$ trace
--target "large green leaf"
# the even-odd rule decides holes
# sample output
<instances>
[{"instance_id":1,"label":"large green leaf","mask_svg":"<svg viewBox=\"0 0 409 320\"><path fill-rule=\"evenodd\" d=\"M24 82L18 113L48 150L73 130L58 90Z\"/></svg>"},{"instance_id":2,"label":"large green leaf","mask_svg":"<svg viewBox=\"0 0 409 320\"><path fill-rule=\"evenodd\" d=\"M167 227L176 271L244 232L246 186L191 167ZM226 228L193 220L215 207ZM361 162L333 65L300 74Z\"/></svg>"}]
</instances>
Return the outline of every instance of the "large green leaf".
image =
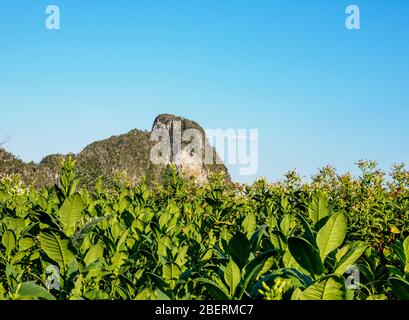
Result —
<instances>
[{"instance_id":1,"label":"large green leaf","mask_svg":"<svg viewBox=\"0 0 409 320\"><path fill-rule=\"evenodd\" d=\"M313 245L306 240L302 238L296 237L290 237L288 241L288 246L291 254L298 264L312 274L316 275L320 275L324 272L324 268L318 251Z\"/></svg>"},{"instance_id":2,"label":"large green leaf","mask_svg":"<svg viewBox=\"0 0 409 320\"><path fill-rule=\"evenodd\" d=\"M84 295L86 299L91 300L108 300L109 298L109 294L101 290L98 289L87 292L85 295Z\"/></svg>"},{"instance_id":3,"label":"large green leaf","mask_svg":"<svg viewBox=\"0 0 409 320\"><path fill-rule=\"evenodd\" d=\"M291 234L291 231L295 228L296 224L296 220L294 215L289 214L285 214L282 219L280 224L280 228L284 235L287 237Z\"/></svg>"},{"instance_id":4,"label":"large green leaf","mask_svg":"<svg viewBox=\"0 0 409 320\"><path fill-rule=\"evenodd\" d=\"M109 217L98 217L100 218L95 218L83 225L75 234L72 238L72 243L76 248L81 247L82 243L82 242L86 237L96 226L101 225L109 219Z\"/></svg>"},{"instance_id":5,"label":"large green leaf","mask_svg":"<svg viewBox=\"0 0 409 320\"><path fill-rule=\"evenodd\" d=\"M7 228L7 229L13 231L17 237L25 228L26 226L26 222L23 218L15 217L17 218L7 217L3 220Z\"/></svg>"},{"instance_id":6,"label":"large green leaf","mask_svg":"<svg viewBox=\"0 0 409 320\"><path fill-rule=\"evenodd\" d=\"M359 241L357 241L352 244L346 252L345 254L344 254L339 258L335 267L335 271L334 273L338 275L342 275L360 258L365 251L368 245L363 242Z\"/></svg>"},{"instance_id":7,"label":"large green leaf","mask_svg":"<svg viewBox=\"0 0 409 320\"><path fill-rule=\"evenodd\" d=\"M284 234L280 231L279 230L275 230L275 231L270 232L270 240L273 246L278 249L283 250L285 250L287 247L287 239Z\"/></svg>"},{"instance_id":8,"label":"large green leaf","mask_svg":"<svg viewBox=\"0 0 409 320\"><path fill-rule=\"evenodd\" d=\"M250 239L255 230L257 225L256 218L256 217L253 212L249 212L243 221L242 223L242 227L245 232L248 239Z\"/></svg>"},{"instance_id":9,"label":"large green leaf","mask_svg":"<svg viewBox=\"0 0 409 320\"><path fill-rule=\"evenodd\" d=\"M239 268L235 263L233 260L230 260L224 271L224 279L230 290L230 297L234 297L237 287L240 282L241 278L241 273Z\"/></svg>"},{"instance_id":10,"label":"large green leaf","mask_svg":"<svg viewBox=\"0 0 409 320\"><path fill-rule=\"evenodd\" d=\"M85 208L85 205L81 196L79 193L75 193L67 198L64 202L59 211L59 215L63 228L65 234L70 237L74 235L76 226L79 221L82 217L82 212Z\"/></svg>"},{"instance_id":11,"label":"large green leaf","mask_svg":"<svg viewBox=\"0 0 409 320\"><path fill-rule=\"evenodd\" d=\"M409 273L409 235L405 240L403 244L403 247L406 260L405 265L405 272L408 273Z\"/></svg>"},{"instance_id":12,"label":"large green leaf","mask_svg":"<svg viewBox=\"0 0 409 320\"><path fill-rule=\"evenodd\" d=\"M393 277L389 279L390 284L391 282L392 287L395 297L399 299L400 300L409 300L409 282L406 280L400 277Z\"/></svg>"},{"instance_id":13,"label":"large green leaf","mask_svg":"<svg viewBox=\"0 0 409 320\"><path fill-rule=\"evenodd\" d=\"M171 215L168 211L164 211L160 216L159 221L159 226L161 230L165 229L165 227L170 219L171 219Z\"/></svg>"},{"instance_id":14,"label":"large green leaf","mask_svg":"<svg viewBox=\"0 0 409 320\"><path fill-rule=\"evenodd\" d=\"M131 206L132 202L132 201L129 196L121 198L120 199L118 205L118 212L121 214Z\"/></svg>"},{"instance_id":15,"label":"large green leaf","mask_svg":"<svg viewBox=\"0 0 409 320\"><path fill-rule=\"evenodd\" d=\"M123 233L121 235L116 246L117 251L120 251L125 244L127 238L129 234L129 230L127 230L125 229Z\"/></svg>"},{"instance_id":16,"label":"large green leaf","mask_svg":"<svg viewBox=\"0 0 409 320\"><path fill-rule=\"evenodd\" d=\"M178 253L176 259L175 258L175 263L180 267L184 266L188 261L188 254L189 246L186 245L179 249L178 248Z\"/></svg>"},{"instance_id":17,"label":"large green leaf","mask_svg":"<svg viewBox=\"0 0 409 320\"><path fill-rule=\"evenodd\" d=\"M0 190L0 203L3 202L7 201L10 197L10 195L2 190Z\"/></svg>"},{"instance_id":18,"label":"large green leaf","mask_svg":"<svg viewBox=\"0 0 409 320\"><path fill-rule=\"evenodd\" d=\"M257 277L260 275L268 273L276 261L274 256L275 252L274 250L268 250L258 255L249 262L242 271L243 276L247 277L250 273L252 273L255 268L261 265L261 269L253 276Z\"/></svg>"},{"instance_id":19,"label":"large green leaf","mask_svg":"<svg viewBox=\"0 0 409 320\"><path fill-rule=\"evenodd\" d=\"M247 289L247 288L252 281L254 281L262 270L264 266L264 263L259 263L261 264L256 265L246 276L243 282L243 284L239 294L239 299L242 299L243 296Z\"/></svg>"},{"instance_id":20,"label":"large green leaf","mask_svg":"<svg viewBox=\"0 0 409 320\"><path fill-rule=\"evenodd\" d=\"M25 282L16 286L12 291L13 295L17 293L19 299L24 300L29 300L41 298L47 300L55 300L57 299L44 288L38 285L33 282Z\"/></svg>"},{"instance_id":21,"label":"large green leaf","mask_svg":"<svg viewBox=\"0 0 409 320\"><path fill-rule=\"evenodd\" d=\"M19 241L19 251L24 251L28 250L34 246L35 244L34 240L31 238L21 238Z\"/></svg>"},{"instance_id":22,"label":"large green leaf","mask_svg":"<svg viewBox=\"0 0 409 320\"><path fill-rule=\"evenodd\" d=\"M85 264L88 265L92 264L94 262L103 257L104 248L102 244L99 242L95 245L90 247L84 259Z\"/></svg>"},{"instance_id":23,"label":"large green leaf","mask_svg":"<svg viewBox=\"0 0 409 320\"><path fill-rule=\"evenodd\" d=\"M41 248L47 255L51 259L57 263L62 271L63 272L65 271L67 266L74 260L75 260L75 256L73 252L68 248L69 240L63 239L57 234L51 231L49 232L40 232L40 242Z\"/></svg>"},{"instance_id":24,"label":"large green leaf","mask_svg":"<svg viewBox=\"0 0 409 320\"><path fill-rule=\"evenodd\" d=\"M163 278L166 280L175 280L179 279L181 272L181 270L177 264L173 263L169 263L163 266Z\"/></svg>"},{"instance_id":25,"label":"large green leaf","mask_svg":"<svg viewBox=\"0 0 409 320\"><path fill-rule=\"evenodd\" d=\"M298 213L297 212L296 216L299 220L304 230L303 238L304 238L310 242L310 243L315 244L315 239L314 234L309 223L307 221L302 214Z\"/></svg>"},{"instance_id":26,"label":"large green leaf","mask_svg":"<svg viewBox=\"0 0 409 320\"><path fill-rule=\"evenodd\" d=\"M242 268L244 267L250 255L251 251L251 246L250 242L245 235L240 232L238 232L229 240L228 245L228 252L239 267Z\"/></svg>"},{"instance_id":27,"label":"large green leaf","mask_svg":"<svg viewBox=\"0 0 409 320\"><path fill-rule=\"evenodd\" d=\"M148 300L156 300L157 298L157 296L155 292L151 289L145 289L138 293L137 295L133 300L143 301Z\"/></svg>"},{"instance_id":28,"label":"large green leaf","mask_svg":"<svg viewBox=\"0 0 409 320\"><path fill-rule=\"evenodd\" d=\"M119 272L121 267L125 262L128 257L128 253L122 251L118 251L112 256L111 261L111 269L114 270L115 274Z\"/></svg>"},{"instance_id":29,"label":"large green leaf","mask_svg":"<svg viewBox=\"0 0 409 320\"><path fill-rule=\"evenodd\" d=\"M9 230L6 230L2 237L2 243L3 245L6 249L6 253L9 257L10 256L13 249L15 248L16 244L16 239L13 232Z\"/></svg>"},{"instance_id":30,"label":"large green leaf","mask_svg":"<svg viewBox=\"0 0 409 320\"><path fill-rule=\"evenodd\" d=\"M343 283L339 279L332 277L327 278L315 283L303 291L299 296L300 300L345 300L345 287Z\"/></svg>"},{"instance_id":31,"label":"large green leaf","mask_svg":"<svg viewBox=\"0 0 409 320\"><path fill-rule=\"evenodd\" d=\"M211 297L216 300L227 300L229 299L227 289L223 284L215 283L217 282L207 279L203 278L199 278L194 281L200 282L198 283L203 283L206 288L209 292Z\"/></svg>"},{"instance_id":32,"label":"large green leaf","mask_svg":"<svg viewBox=\"0 0 409 320\"><path fill-rule=\"evenodd\" d=\"M317 235L316 242L320 252L321 261L325 261L326 256L339 247L343 242L345 238L347 230L347 220L345 216L342 212L339 212L334 214L330 217L326 223L320 230Z\"/></svg>"},{"instance_id":33,"label":"large green leaf","mask_svg":"<svg viewBox=\"0 0 409 320\"><path fill-rule=\"evenodd\" d=\"M300 265L295 259L292 255L289 250L287 250L284 255L282 259L283 262L285 267L289 269L292 268L296 269L306 274L310 273L302 267Z\"/></svg>"},{"instance_id":34,"label":"large green leaf","mask_svg":"<svg viewBox=\"0 0 409 320\"><path fill-rule=\"evenodd\" d=\"M258 246L259 248L260 243L265 235L266 234L267 226L268 225L262 225L258 227L255 232L252 236L250 240L251 246L253 250L257 250Z\"/></svg>"},{"instance_id":35,"label":"large green leaf","mask_svg":"<svg viewBox=\"0 0 409 320\"><path fill-rule=\"evenodd\" d=\"M312 200L308 207L309 217L313 222L315 224L316 224L322 219L328 216L329 214L328 204L326 196L321 192L319 191L314 193Z\"/></svg>"}]
</instances>

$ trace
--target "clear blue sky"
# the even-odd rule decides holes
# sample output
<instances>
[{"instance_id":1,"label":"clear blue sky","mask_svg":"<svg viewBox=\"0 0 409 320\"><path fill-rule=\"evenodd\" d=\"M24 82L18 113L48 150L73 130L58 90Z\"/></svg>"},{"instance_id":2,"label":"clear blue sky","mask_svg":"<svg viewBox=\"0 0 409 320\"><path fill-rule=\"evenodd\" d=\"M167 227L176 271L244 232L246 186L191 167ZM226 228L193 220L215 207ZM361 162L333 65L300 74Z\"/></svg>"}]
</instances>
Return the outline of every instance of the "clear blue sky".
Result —
<instances>
[{"instance_id":1,"label":"clear blue sky","mask_svg":"<svg viewBox=\"0 0 409 320\"><path fill-rule=\"evenodd\" d=\"M0 4L0 136L8 135L12 138L5 147L24 160L40 161L43 156L52 153L78 152L88 143L136 128L149 129L156 115L160 113L172 113L196 120L206 128L258 128L260 133L260 164L258 174L271 180L281 178L286 171L295 168L307 178L325 164L334 165L340 172L355 171L355 162L362 158L377 159L386 170L394 162L409 162L409 1L405 0L310 0L199 0L167 0L103 1L55 0L51 1L3 0ZM345 28L345 7L350 4L358 4L361 10L361 31L350 31ZM50 4L59 5L61 12L61 31L50 31L45 28L45 7ZM239 177L236 168L231 167L233 177L242 181L251 181L254 177Z\"/></svg>"}]
</instances>

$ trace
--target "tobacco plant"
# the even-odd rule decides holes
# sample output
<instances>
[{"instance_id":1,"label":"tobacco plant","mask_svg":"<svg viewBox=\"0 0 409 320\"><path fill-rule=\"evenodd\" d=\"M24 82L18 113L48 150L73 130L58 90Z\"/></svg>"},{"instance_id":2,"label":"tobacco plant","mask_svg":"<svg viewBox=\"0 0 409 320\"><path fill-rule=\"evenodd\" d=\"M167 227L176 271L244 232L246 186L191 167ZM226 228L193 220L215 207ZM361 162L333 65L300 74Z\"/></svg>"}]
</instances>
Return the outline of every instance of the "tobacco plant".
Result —
<instances>
[{"instance_id":1,"label":"tobacco plant","mask_svg":"<svg viewBox=\"0 0 409 320\"><path fill-rule=\"evenodd\" d=\"M145 180L136 185L118 183L112 188L106 188L100 178L92 190L80 189L74 162L69 158L62 162L59 184L40 190L22 184L18 177L3 177L0 182L0 299L99 300L139 300L146 299L199 300L215 299L220 300L262 299L275 300L340 300L409 299L409 218L408 173L403 166L395 166L389 180L384 180L384 174L376 170L374 163L361 162L362 175L356 179L349 175L338 176L332 168L325 168L309 183L303 182L295 172L288 173L285 180L271 184L260 178L252 185L235 185L226 183L222 174L213 174L205 185L182 177L172 165L162 184L147 184Z\"/></svg>"}]
</instances>

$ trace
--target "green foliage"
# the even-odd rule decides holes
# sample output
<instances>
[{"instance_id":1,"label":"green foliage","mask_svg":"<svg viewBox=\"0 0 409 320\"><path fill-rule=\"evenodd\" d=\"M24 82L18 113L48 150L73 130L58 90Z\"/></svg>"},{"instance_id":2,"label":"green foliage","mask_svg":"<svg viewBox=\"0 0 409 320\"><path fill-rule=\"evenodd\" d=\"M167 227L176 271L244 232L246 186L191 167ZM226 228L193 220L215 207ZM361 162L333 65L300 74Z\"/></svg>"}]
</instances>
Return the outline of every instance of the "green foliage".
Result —
<instances>
[{"instance_id":1,"label":"green foliage","mask_svg":"<svg viewBox=\"0 0 409 320\"><path fill-rule=\"evenodd\" d=\"M343 242L345 238L347 231L347 221L345 215L340 212L333 215L329 218L327 222L319 231L317 235L317 244L320 254L321 260L324 261L328 254L338 248Z\"/></svg>"},{"instance_id":2,"label":"green foliage","mask_svg":"<svg viewBox=\"0 0 409 320\"><path fill-rule=\"evenodd\" d=\"M315 225L320 221L329 215L329 211L328 206L327 199L324 194L320 191L316 191L311 202L308 207L309 217L313 222Z\"/></svg>"},{"instance_id":3,"label":"green foliage","mask_svg":"<svg viewBox=\"0 0 409 320\"><path fill-rule=\"evenodd\" d=\"M135 185L126 183L108 189L99 178L94 189L81 188L74 161L68 160L62 164L60 180L55 186L38 190L22 187L17 177L0 179L0 299L114 300L167 299L178 300L201 299L229 300L252 299L282 300L409 299L409 249L408 224L409 200L407 173L401 166L395 168L392 178L386 183L371 163L359 163L364 172L357 180L348 176L336 176L332 169L326 168L309 184L305 183L292 171L285 180L271 185L261 179L250 186L226 185L221 174L212 175L207 183L200 185L183 177L171 166L164 183L150 187L144 179ZM348 278L354 269L359 269L358 288L352 289L348 286ZM58 286L50 286L50 278L55 282Z\"/></svg>"},{"instance_id":4,"label":"green foliage","mask_svg":"<svg viewBox=\"0 0 409 320\"><path fill-rule=\"evenodd\" d=\"M163 178L168 168L164 165L154 165L151 161L151 150L155 143L151 138L151 132L135 129L126 133L103 140L94 142L85 147L80 153L64 155L59 154L46 156L39 164L33 163L25 163L10 153L0 147L0 177L7 176L14 180L18 177L27 185L33 186L39 189L58 185L62 196L67 197L73 193L77 187L85 187L90 190L99 188L95 184L99 181L102 186L112 188L116 186L129 186L139 184L145 177L149 183L163 183ZM196 129L204 134L204 129L196 122L169 114L161 114L155 120L151 128L161 127L161 124L169 128L173 127L170 121L177 121L181 123L182 130ZM204 164L208 173L219 173L224 175L226 181L230 180L227 168L221 162L214 149L207 143L207 150L212 150L216 155L214 164ZM81 180L74 180L68 175L73 173L74 163L77 177ZM61 161L64 161L63 170L59 170ZM182 147L188 144L182 140ZM169 134L173 134L171 129Z\"/></svg>"},{"instance_id":5,"label":"green foliage","mask_svg":"<svg viewBox=\"0 0 409 320\"><path fill-rule=\"evenodd\" d=\"M292 256L297 262L300 266L306 270L312 275L321 275L324 271L324 267L318 251L313 245L306 240L302 238L296 237L290 237L288 241L289 250Z\"/></svg>"},{"instance_id":6,"label":"green foliage","mask_svg":"<svg viewBox=\"0 0 409 320\"><path fill-rule=\"evenodd\" d=\"M81 220L82 216L82 212L85 208L85 204L83 202L81 195L76 193L69 196L64 202L59 210L58 215L61 222L64 233L69 237L74 235L77 223Z\"/></svg>"},{"instance_id":7,"label":"green foliage","mask_svg":"<svg viewBox=\"0 0 409 320\"><path fill-rule=\"evenodd\" d=\"M345 291L343 281L337 278L333 277L328 277L317 282L312 285L303 291L300 296L300 300L345 300Z\"/></svg>"},{"instance_id":8,"label":"green foliage","mask_svg":"<svg viewBox=\"0 0 409 320\"><path fill-rule=\"evenodd\" d=\"M41 298L47 300L55 300L57 299L44 288L31 282L25 282L20 284L11 291L11 298L13 299L24 300L35 300Z\"/></svg>"},{"instance_id":9,"label":"green foliage","mask_svg":"<svg viewBox=\"0 0 409 320\"><path fill-rule=\"evenodd\" d=\"M69 245L69 239L62 239L59 235L51 231L46 233L41 232L39 236L40 246L41 248L50 259L57 262L62 271L64 272L71 262L75 260L75 256L73 252L70 251L68 247Z\"/></svg>"}]
</instances>

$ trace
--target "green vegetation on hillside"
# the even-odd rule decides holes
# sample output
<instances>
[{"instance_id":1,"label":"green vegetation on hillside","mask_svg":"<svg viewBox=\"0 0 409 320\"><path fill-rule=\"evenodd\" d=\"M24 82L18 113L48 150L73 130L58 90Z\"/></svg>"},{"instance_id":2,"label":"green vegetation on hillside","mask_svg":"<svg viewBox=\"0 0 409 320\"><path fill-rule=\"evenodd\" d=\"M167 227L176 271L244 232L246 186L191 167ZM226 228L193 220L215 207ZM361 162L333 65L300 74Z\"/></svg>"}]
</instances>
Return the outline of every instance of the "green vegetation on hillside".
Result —
<instances>
[{"instance_id":1,"label":"green vegetation on hillside","mask_svg":"<svg viewBox=\"0 0 409 320\"><path fill-rule=\"evenodd\" d=\"M91 189L101 177L104 186L112 187L119 178L126 177L129 183L134 184L140 182L144 176L149 183L162 181L163 176L166 172L166 167L161 165L153 165L150 159L150 153L154 143L150 140L151 132L134 129L127 133L92 143L86 147L78 154L60 155L62 154L46 156L40 163L25 163L10 153L0 147L0 178L5 175L20 175L24 183L33 186L38 189L55 185L59 180L60 162L70 156L77 161L77 175L81 178L80 185ZM171 121L179 121L183 131L189 129L198 129L205 138L204 129L196 122L180 117L168 114L163 114L156 117L153 124L153 128L159 124L171 125ZM227 169L221 162L203 165L208 173L221 172L226 173L226 179L230 180ZM172 130L168 133L172 135ZM215 149L211 148L215 153Z\"/></svg>"},{"instance_id":2,"label":"green vegetation on hillside","mask_svg":"<svg viewBox=\"0 0 409 320\"><path fill-rule=\"evenodd\" d=\"M0 299L7 299L251 299L338 300L409 299L409 172L402 166L395 166L387 180L372 162L360 162L362 173L357 179L348 174L339 177L331 167L324 168L307 184L293 172L288 173L285 180L271 184L260 178L252 186L225 184L223 174L215 173L204 186L183 178L172 167L163 183L150 188L143 179L136 185L124 185L118 182L106 190L99 180L93 188L80 188L73 161L63 161L58 185L37 190L27 187L15 176L7 176L0 181ZM350 270L360 271L351 288L347 279Z\"/></svg>"}]
</instances>

